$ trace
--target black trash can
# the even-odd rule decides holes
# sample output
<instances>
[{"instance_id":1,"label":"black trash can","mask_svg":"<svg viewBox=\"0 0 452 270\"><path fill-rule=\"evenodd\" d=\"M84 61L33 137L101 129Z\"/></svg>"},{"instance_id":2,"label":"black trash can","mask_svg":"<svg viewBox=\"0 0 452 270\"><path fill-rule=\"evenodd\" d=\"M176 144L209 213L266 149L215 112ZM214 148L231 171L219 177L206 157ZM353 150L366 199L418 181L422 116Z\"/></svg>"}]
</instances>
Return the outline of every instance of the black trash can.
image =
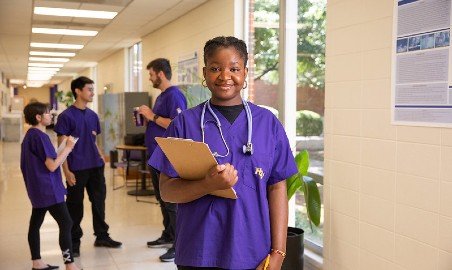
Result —
<instances>
[{"instance_id":1,"label":"black trash can","mask_svg":"<svg viewBox=\"0 0 452 270\"><path fill-rule=\"evenodd\" d=\"M304 232L301 228L288 227L287 237L286 256L282 266L282 270L303 270L303 266L304 260L303 256L304 254Z\"/></svg>"}]
</instances>

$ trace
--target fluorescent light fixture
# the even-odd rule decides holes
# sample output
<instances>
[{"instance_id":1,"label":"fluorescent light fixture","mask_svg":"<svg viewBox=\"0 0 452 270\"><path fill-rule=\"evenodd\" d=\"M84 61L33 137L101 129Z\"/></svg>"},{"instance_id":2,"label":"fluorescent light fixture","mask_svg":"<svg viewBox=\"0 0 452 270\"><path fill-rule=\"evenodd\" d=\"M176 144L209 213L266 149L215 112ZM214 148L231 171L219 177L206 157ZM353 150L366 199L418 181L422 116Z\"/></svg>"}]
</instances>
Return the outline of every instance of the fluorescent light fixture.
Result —
<instances>
[{"instance_id":1,"label":"fluorescent light fixture","mask_svg":"<svg viewBox=\"0 0 452 270\"><path fill-rule=\"evenodd\" d=\"M78 44L69 44L51 43L41 43L31 42L30 45L31 47L44 48L50 48L69 49L81 49L85 46L84 45Z\"/></svg>"},{"instance_id":2,"label":"fluorescent light fixture","mask_svg":"<svg viewBox=\"0 0 452 270\"><path fill-rule=\"evenodd\" d=\"M57 64L41 63L29 63L28 66L31 67L63 67L63 64Z\"/></svg>"},{"instance_id":3,"label":"fluorescent light fixture","mask_svg":"<svg viewBox=\"0 0 452 270\"><path fill-rule=\"evenodd\" d=\"M48 83L48 80L43 81L39 80L40 81L34 80L27 80L27 83L28 87L40 88L41 87L45 84Z\"/></svg>"},{"instance_id":4,"label":"fluorescent light fixture","mask_svg":"<svg viewBox=\"0 0 452 270\"><path fill-rule=\"evenodd\" d=\"M33 56L48 56L65 57L71 57L75 56L75 53L71 52L54 52L36 51L30 51L30 55Z\"/></svg>"},{"instance_id":5,"label":"fluorescent light fixture","mask_svg":"<svg viewBox=\"0 0 452 270\"><path fill-rule=\"evenodd\" d=\"M18 79L10 79L10 84L24 84L24 80Z\"/></svg>"},{"instance_id":6,"label":"fluorescent light fixture","mask_svg":"<svg viewBox=\"0 0 452 270\"><path fill-rule=\"evenodd\" d=\"M28 71L58 71L61 69L59 68L55 68L57 67L52 68L40 67L28 67Z\"/></svg>"},{"instance_id":7,"label":"fluorescent light fixture","mask_svg":"<svg viewBox=\"0 0 452 270\"><path fill-rule=\"evenodd\" d=\"M30 70L29 69L28 74L52 74L52 75L57 73L57 71L42 71Z\"/></svg>"},{"instance_id":8,"label":"fluorescent light fixture","mask_svg":"<svg viewBox=\"0 0 452 270\"><path fill-rule=\"evenodd\" d=\"M28 74L27 76L27 80L39 80L43 81L51 79L54 76L52 75L40 75L38 74L34 75L34 74L32 75Z\"/></svg>"},{"instance_id":9,"label":"fluorescent light fixture","mask_svg":"<svg viewBox=\"0 0 452 270\"><path fill-rule=\"evenodd\" d=\"M32 61L36 61L51 62L55 62L64 63L69 61L71 59L67 58L54 58L38 57L29 57L29 60Z\"/></svg>"},{"instance_id":10,"label":"fluorescent light fixture","mask_svg":"<svg viewBox=\"0 0 452 270\"><path fill-rule=\"evenodd\" d=\"M34 14L41 15L57 16L76 17L85 18L108 19L113 19L117 14L117 12L101 11L86 10L74 9L56 8L42 7L35 7L34 10Z\"/></svg>"},{"instance_id":11,"label":"fluorescent light fixture","mask_svg":"<svg viewBox=\"0 0 452 270\"><path fill-rule=\"evenodd\" d=\"M37 75L42 75L47 74L52 75L57 73L59 71L36 71L30 70L32 71L28 71L28 75L32 74Z\"/></svg>"},{"instance_id":12,"label":"fluorescent light fixture","mask_svg":"<svg viewBox=\"0 0 452 270\"><path fill-rule=\"evenodd\" d=\"M96 36L98 32L99 31L85 30L77 30L67 29L47 28L37 28L33 27L32 29L32 33L41 34L47 34L62 35L81 36Z\"/></svg>"}]
</instances>

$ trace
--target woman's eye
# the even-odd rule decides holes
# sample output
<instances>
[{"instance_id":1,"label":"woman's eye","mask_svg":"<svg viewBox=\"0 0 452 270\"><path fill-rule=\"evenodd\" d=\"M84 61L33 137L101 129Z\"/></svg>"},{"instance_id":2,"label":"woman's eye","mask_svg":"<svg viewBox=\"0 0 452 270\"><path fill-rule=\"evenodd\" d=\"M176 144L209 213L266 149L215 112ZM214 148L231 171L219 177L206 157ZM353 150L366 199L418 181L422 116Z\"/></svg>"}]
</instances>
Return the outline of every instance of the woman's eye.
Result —
<instances>
[{"instance_id":1,"label":"woman's eye","mask_svg":"<svg viewBox=\"0 0 452 270\"><path fill-rule=\"evenodd\" d=\"M216 72L220 70L220 68L216 67L212 67L209 69L213 72Z\"/></svg>"},{"instance_id":2,"label":"woman's eye","mask_svg":"<svg viewBox=\"0 0 452 270\"><path fill-rule=\"evenodd\" d=\"M240 71L240 68L231 68L232 73L233 72L237 72Z\"/></svg>"}]
</instances>

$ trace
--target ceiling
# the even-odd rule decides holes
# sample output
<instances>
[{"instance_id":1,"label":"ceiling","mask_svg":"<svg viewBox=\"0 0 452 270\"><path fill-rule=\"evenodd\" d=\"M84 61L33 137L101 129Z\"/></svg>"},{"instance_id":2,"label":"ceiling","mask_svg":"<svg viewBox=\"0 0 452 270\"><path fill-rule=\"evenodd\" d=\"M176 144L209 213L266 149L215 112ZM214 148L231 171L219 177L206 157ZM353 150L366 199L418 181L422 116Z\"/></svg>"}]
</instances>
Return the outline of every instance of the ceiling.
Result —
<instances>
[{"instance_id":1,"label":"ceiling","mask_svg":"<svg viewBox=\"0 0 452 270\"><path fill-rule=\"evenodd\" d=\"M10 79L27 80L29 50L47 51L76 52L75 56L70 58L51 80L50 84L58 83L89 67L95 66L97 62L108 56L119 49L129 47L140 41L142 37L185 14L208 0L74 0L0 0L0 70ZM46 7L119 12L112 20L105 19L83 18L41 15L33 14L34 7ZM36 34L32 32L32 27L57 28L98 31L97 35L93 37L62 35ZM30 42L81 44L85 46L82 50L55 49L46 49L30 48Z\"/></svg>"}]
</instances>

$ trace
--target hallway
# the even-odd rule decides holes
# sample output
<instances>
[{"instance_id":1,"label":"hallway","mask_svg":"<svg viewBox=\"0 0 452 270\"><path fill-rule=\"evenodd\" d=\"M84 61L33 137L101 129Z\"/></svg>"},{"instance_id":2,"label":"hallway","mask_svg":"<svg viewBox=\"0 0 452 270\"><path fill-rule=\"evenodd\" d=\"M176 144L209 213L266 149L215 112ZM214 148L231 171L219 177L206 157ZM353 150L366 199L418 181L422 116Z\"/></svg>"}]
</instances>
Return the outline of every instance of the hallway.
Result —
<instances>
[{"instance_id":1,"label":"hallway","mask_svg":"<svg viewBox=\"0 0 452 270\"><path fill-rule=\"evenodd\" d=\"M130 270L148 269L159 270L172 270L177 269L173 263L161 263L157 257L165 253L165 249L151 249L146 247L146 241L153 240L159 237L162 229L160 208L156 205L145 203L136 202L135 197L126 195L126 187L113 191L111 186L110 171L107 163L105 172L107 184L107 193L106 210L107 222L110 226L110 233L112 238L123 243L122 248L118 249L95 248L93 245L95 238L93 234L90 204L86 195L85 198L85 214L82 224L84 231L81 247L81 257L76 259L76 263L86 270L96 269L103 270L125 269ZM19 270L31 268L30 253L27 241L28 224L31 212L31 205L28 199L20 170L20 144L16 142L0 142L0 269L10 269ZM45 262L54 265L59 265L60 269L64 269L63 263L58 244L58 225L48 213L41 228L41 256ZM52 142L57 138L52 137ZM116 181L122 181L119 177Z\"/></svg>"}]
</instances>

